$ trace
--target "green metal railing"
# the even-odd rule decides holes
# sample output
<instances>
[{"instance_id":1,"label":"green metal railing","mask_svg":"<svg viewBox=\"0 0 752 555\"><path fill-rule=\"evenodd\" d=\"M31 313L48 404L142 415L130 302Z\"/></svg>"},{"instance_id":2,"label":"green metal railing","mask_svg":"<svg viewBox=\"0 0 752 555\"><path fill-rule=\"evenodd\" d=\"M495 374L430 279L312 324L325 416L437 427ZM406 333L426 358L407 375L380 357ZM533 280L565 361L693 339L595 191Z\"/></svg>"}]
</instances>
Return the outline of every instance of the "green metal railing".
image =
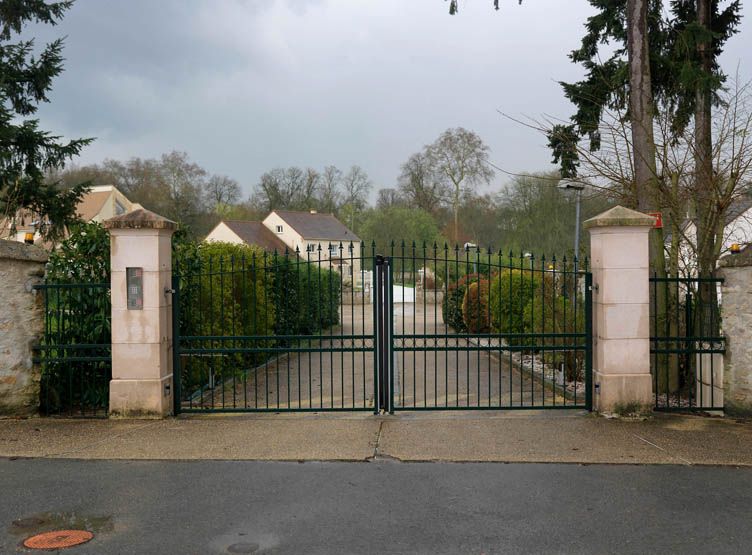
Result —
<instances>
[{"instance_id":1,"label":"green metal railing","mask_svg":"<svg viewBox=\"0 0 752 555\"><path fill-rule=\"evenodd\" d=\"M35 349L34 362L41 366L41 384L40 407L43 414L60 414L72 416L107 416L111 368L110 283L44 283L34 287L43 297L45 324L43 339Z\"/></svg>"},{"instance_id":2,"label":"green metal railing","mask_svg":"<svg viewBox=\"0 0 752 555\"><path fill-rule=\"evenodd\" d=\"M574 408L590 409L592 405L592 284L586 261L536 257L528 253L516 255L469 247L465 249L400 243L389 247L389 262L393 270L388 273L390 290L396 286L391 315L393 378L392 408L396 410ZM398 302L409 286L399 284L415 284L415 302Z\"/></svg>"},{"instance_id":3,"label":"green metal railing","mask_svg":"<svg viewBox=\"0 0 752 555\"><path fill-rule=\"evenodd\" d=\"M663 411L706 411L723 409L723 355L725 351L726 340L722 332L720 312L720 286L724 281L720 278L695 278L675 277L659 278L654 276L650 278L651 318L650 342L651 366L654 381L655 409Z\"/></svg>"},{"instance_id":4,"label":"green metal railing","mask_svg":"<svg viewBox=\"0 0 752 555\"><path fill-rule=\"evenodd\" d=\"M173 277L174 365L176 372L175 412L296 411L333 411L374 410L374 381L368 370L374 365L375 336L373 331L370 292L364 289L366 274L372 271L374 256L361 245L317 245L315 250L235 256L203 256L192 264L177 267Z\"/></svg>"},{"instance_id":5,"label":"green metal railing","mask_svg":"<svg viewBox=\"0 0 752 555\"><path fill-rule=\"evenodd\" d=\"M176 269L173 280L174 364L176 371L176 412L239 411L373 411L459 409L591 408L591 277L584 262L508 255L472 249L455 249L401 244L385 247L341 245L317 245L313 250L245 256L207 256Z\"/></svg>"}]
</instances>

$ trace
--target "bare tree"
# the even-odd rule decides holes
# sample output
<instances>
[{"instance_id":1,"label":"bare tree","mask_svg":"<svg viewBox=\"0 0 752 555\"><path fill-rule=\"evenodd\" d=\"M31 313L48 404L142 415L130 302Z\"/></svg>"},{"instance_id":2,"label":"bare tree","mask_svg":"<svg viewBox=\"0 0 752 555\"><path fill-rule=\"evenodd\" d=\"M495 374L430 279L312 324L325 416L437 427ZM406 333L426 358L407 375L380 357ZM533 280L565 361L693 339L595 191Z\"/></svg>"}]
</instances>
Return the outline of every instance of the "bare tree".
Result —
<instances>
[{"instance_id":1,"label":"bare tree","mask_svg":"<svg viewBox=\"0 0 752 555\"><path fill-rule=\"evenodd\" d=\"M325 212L335 213L340 205L342 193L341 191L342 181L342 171L331 165L325 167L321 175L319 190L319 209Z\"/></svg>"},{"instance_id":2,"label":"bare tree","mask_svg":"<svg viewBox=\"0 0 752 555\"><path fill-rule=\"evenodd\" d=\"M304 173L303 178L303 185L300 197L300 208L307 210L318 208L319 201L318 196L321 180L321 174L316 170L312 168L307 168Z\"/></svg>"},{"instance_id":3,"label":"bare tree","mask_svg":"<svg viewBox=\"0 0 752 555\"><path fill-rule=\"evenodd\" d=\"M372 184L366 172L359 165L353 165L342 178L343 199L343 203L339 210L345 213L345 217L350 221L350 229L355 229L355 216L366 207L368 199L368 195L372 187Z\"/></svg>"},{"instance_id":4,"label":"bare tree","mask_svg":"<svg viewBox=\"0 0 752 555\"><path fill-rule=\"evenodd\" d=\"M240 187L237 181L227 176L213 175L207 181L205 187L205 193L215 212L221 216L225 215L231 204L236 204L240 197Z\"/></svg>"},{"instance_id":5,"label":"bare tree","mask_svg":"<svg viewBox=\"0 0 752 555\"><path fill-rule=\"evenodd\" d=\"M366 206L369 192L373 186L366 172L359 165L353 165L342 178L342 185L344 196L344 204L348 204L361 211Z\"/></svg>"},{"instance_id":6,"label":"bare tree","mask_svg":"<svg viewBox=\"0 0 752 555\"><path fill-rule=\"evenodd\" d=\"M177 221L181 219L190 225L194 224L197 216L203 211L203 189L206 171L198 165L189 160L187 153L175 151L161 156L159 169L160 181L166 190L168 203L163 214L169 218Z\"/></svg>"},{"instance_id":7,"label":"bare tree","mask_svg":"<svg viewBox=\"0 0 752 555\"><path fill-rule=\"evenodd\" d=\"M256 204L262 206L265 210L270 211L277 209L295 209L300 208L300 204L305 185L304 171L297 167L291 167L286 169L276 168L262 175L254 196Z\"/></svg>"},{"instance_id":8,"label":"bare tree","mask_svg":"<svg viewBox=\"0 0 752 555\"><path fill-rule=\"evenodd\" d=\"M463 191L483 183L488 183L495 175L489 163L489 149L477 134L461 127L445 130L437 140L426 148L426 153L433 171L442 178L451 190L451 202L454 215L454 235L453 240L457 243L459 236L459 212Z\"/></svg>"},{"instance_id":9,"label":"bare tree","mask_svg":"<svg viewBox=\"0 0 752 555\"><path fill-rule=\"evenodd\" d=\"M398 190L393 188L383 188L378 190L377 195L377 209L385 209L404 205L404 199Z\"/></svg>"},{"instance_id":10,"label":"bare tree","mask_svg":"<svg viewBox=\"0 0 752 555\"><path fill-rule=\"evenodd\" d=\"M436 172L427 153L423 151L412 155L401 167L401 173L399 179L399 191L411 207L417 207L433 214L449 196L448 188L441 174Z\"/></svg>"}]
</instances>

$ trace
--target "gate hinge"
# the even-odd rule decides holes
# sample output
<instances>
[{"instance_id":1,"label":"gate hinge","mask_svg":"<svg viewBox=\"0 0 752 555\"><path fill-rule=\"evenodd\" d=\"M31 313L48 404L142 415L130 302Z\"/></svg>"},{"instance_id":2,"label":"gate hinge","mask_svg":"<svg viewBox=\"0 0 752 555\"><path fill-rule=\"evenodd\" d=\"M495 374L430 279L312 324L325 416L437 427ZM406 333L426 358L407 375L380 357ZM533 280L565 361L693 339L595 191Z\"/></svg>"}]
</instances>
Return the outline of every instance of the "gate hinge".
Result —
<instances>
[{"instance_id":1,"label":"gate hinge","mask_svg":"<svg viewBox=\"0 0 752 555\"><path fill-rule=\"evenodd\" d=\"M175 293L175 289L166 287L164 289L164 295L166 296L169 294L173 294Z\"/></svg>"}]
</instances>

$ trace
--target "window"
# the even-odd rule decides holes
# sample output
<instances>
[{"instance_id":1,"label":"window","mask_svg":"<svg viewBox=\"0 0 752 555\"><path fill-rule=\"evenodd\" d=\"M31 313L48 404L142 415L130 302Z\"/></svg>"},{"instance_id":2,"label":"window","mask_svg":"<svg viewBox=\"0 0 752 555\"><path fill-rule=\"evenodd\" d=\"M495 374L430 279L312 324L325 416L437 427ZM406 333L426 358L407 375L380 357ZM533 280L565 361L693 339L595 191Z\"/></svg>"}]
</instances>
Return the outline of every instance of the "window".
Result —
<instances>
[{"instance_id":1,"label":"window","mask_svg":"<svg viewBox=\"0 0 752 555\"><path fill-rule=\"evenodd\" d=\"M309 243L307 246L307 252L314 253L312 252L316 252L316 244L312 243Z\"/></svg>"},{"instance_id":2,"label":"window","mask_svg":"<svg viewBox=\"0 0 752 555\"><path fill-rule=\"evenodd\" d=\"M331 257L335 257L339 255L339 249L338 245L334 245L330 244L329 247L329 256Z\"/></svg>"},{"instance_id":3,"label":"window","mask_svg":"<svg viewBox=\"0 0 752 555\"><path fill-rule=\"evenodd\" d=\"M279 234L283 233L283 226L281 225L277 225L276 228L276 232Z\"/></svg>"}]
</instances>

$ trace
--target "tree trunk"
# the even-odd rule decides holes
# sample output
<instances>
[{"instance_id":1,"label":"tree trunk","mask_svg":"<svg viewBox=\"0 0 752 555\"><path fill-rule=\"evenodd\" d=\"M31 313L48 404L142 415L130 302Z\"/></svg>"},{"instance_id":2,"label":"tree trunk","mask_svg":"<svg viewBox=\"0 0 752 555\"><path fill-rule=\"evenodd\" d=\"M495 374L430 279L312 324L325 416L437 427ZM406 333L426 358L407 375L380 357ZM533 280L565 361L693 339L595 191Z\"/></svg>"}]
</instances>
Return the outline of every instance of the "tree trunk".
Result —
<instances>
[{"instance_id":1,"label":"tree trunk","mask_svg":"<svg viewBox=\"0 0 752 555\"><path fill-rule=\"evenodd\" d=\"M628 47L630 79L630 96L631 128L634 162L634 195L637 211L648 211L653 207L651 186L656 174L656 157L653 130L653 119L654 111L649 60L649 47L647 33L647 8L648 0L628 0Z\"/></svg>"},{"instance_id":2,"label":"tree trunk","mask_svg":"<svg viewBox=\"0 0 752 555\"><path fill-rule=\"evenodd\" d=\"M712 72L712 44L710 40L698 42L697 51L701 71L706 79L699 80L696 89L695 124L695 150L694 154L695 170L695 203L697 239L697 269L699 278L707 279L714 277L718 249L716 243L718 226L723 224L723 214L719 213L718 205L714 200L713 152L712 139L712 92L707 80ZM717 318L717 292L714 282L700 282L698 286L697 305L694 310L694 331L696 335L703 336L716 335L714 329ZM711 29L712 5L711 0L696 0L697 22L706 29ZM686 377L694 384L693 375Z\"/></svg>"},{"instance_id":3,"label":"tree trunk","mask_svg":"<svg viewBox=\"0 0 752 555\"><path fill-rule=\"evenodd\" d=\"M453 207L454 213L454 237L455 245L459 245L459 220L458 216L459 212L459 201L460 203L459 194L459 186L457 188L454 199Z\"/></svg>"},{"instance_id":4,"label":"tree trunk","mask_svg":"<svg viewBox=\"0 0 752 555\"><path fill-rule=\"evenodd\" d=\"M627 38L630 78L630 105L634 171L634 189L633 194L637 210L644 212L659 210L656 180L656 150L653 131L654 103L652 93L647 20L648 0L627 0ZM650 235L650 253L651 267L656 277L666 277L663 235L662 229L654 229ZM654 308L659 330L665 325L667 314L667 301L665 288L657 287ZM671 392L675 387L677 379L668 372L659 372L665 379L657 385L666 392Z\"/></svg>"}]
</instances>

